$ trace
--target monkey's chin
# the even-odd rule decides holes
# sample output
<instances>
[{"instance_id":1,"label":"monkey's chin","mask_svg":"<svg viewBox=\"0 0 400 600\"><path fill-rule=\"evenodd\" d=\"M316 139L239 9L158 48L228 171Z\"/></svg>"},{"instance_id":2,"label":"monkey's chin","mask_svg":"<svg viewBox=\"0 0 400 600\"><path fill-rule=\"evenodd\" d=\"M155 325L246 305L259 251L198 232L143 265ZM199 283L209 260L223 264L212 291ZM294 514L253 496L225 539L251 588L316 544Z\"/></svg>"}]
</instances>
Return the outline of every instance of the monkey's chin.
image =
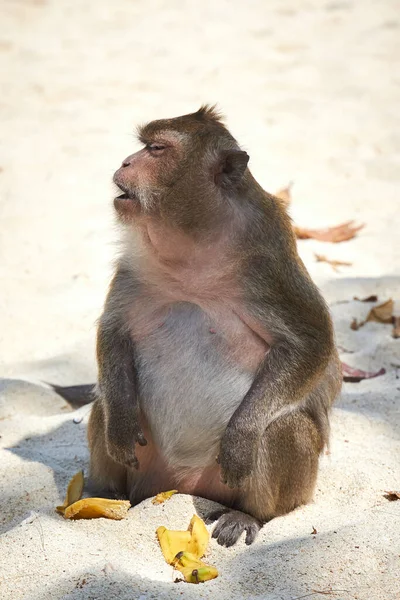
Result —
<instances>
[{"instance_id":1,"label":"monkey's chin","mask_svg":"<svg viewBox=\"0 0 400 600\"><path fill-rule=\"evenodd\" d=\"M114 206L119 218L125 222L129 221L137 214L140 207L139 202L136 197L128 196L128 193L124 193L114 198Z\"/></svg>"}]
</instances>

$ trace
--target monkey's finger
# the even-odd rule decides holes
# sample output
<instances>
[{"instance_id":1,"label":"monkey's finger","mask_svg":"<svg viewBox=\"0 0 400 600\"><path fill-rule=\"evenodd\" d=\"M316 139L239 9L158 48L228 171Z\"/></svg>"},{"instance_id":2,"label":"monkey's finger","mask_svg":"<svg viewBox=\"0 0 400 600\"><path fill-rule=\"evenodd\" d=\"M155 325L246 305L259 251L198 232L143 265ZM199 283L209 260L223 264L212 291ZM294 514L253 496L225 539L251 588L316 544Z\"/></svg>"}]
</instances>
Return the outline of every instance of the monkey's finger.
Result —
<instances>
[{"instance_id":1,"label":"monkey's finger","mask_svg":"<svg viewBox=\"0 0 400 600\"><path fill-rule=\"evenodd\" d=\"M256 537L262 526L259 522L255 521L246 528L246 536L245 541L246 545L250 545L255 541Z\"/></svg>"}]
</instances>

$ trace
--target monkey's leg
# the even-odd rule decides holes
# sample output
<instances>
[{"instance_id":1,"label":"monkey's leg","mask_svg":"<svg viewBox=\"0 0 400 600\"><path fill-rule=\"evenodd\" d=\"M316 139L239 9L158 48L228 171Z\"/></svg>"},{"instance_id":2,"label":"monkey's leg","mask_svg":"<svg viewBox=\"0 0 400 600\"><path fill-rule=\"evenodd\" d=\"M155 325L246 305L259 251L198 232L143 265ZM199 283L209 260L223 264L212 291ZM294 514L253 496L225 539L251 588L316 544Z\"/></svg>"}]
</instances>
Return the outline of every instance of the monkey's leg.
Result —
<instances>
[{"instance_id":1,"label":"monkey's leg","mask_svg":"<svg viewBox=\"0 0 400 600\"><path fill-rule=\"evenodd\" d=\"M105 420L104 411L100 400L98 397L93 404L88 425L88 438L90 453L90 477L89 486L98 496L120 497L126 495L127 491L126 487L127 473L127 469L122 465L113 460L108 454L106 449L105 434Z\"/></svg>"},{"instance_id":2,"label":"monkey's leg","mask_svg":"<svg viewBox=\"0 0 400 600\"><path fill-rule=\"evenodd\" d=\"M289 512L298 506L309 502L312 498L317 476L319 455L325 443L316 422L307 414L299 409L298 410L275 421L267 428L261 441L255 471L239 491L235 506L238 510L228 512L220 516L212 535L221 545L230 546L234 544L242 533L246 530L246 543L251 545L263 523L275 517Z\"/></svg>"}]
</instances>

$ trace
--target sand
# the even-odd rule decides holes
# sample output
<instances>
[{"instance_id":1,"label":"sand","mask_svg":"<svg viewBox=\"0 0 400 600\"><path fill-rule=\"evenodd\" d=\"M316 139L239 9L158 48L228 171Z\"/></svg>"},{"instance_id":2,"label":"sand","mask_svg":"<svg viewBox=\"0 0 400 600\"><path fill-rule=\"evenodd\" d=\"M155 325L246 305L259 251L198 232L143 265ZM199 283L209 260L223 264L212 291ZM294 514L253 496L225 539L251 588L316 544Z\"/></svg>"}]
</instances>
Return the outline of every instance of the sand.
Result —
<instances>
[{"instance_id":1,"label":"sand","mask_svg":"<svg viewBox=\"0 0 400 600\"><path fill-rule=\"evenodd\" d=\"M383 490L400 489L400 368L400 341L391 338L391 326L369 323L357 332L348 327L353 317L364 318L370 307L351 299L377 293L382 301L393 297L400 315L400 215L398 195L400 176L400 84L398 68L400 25L397 1L256 0L247 2L141 1L4 0L1 7L0 68L1 93L0 186L0 436L0 596L2 600L211 598L287 600L301 597L370 600L400 599L400 502L386 501ZM212 540L207 559L220 570L220 578L200 586L174 583L172 569L163 561L154 533L158 525L185 529L194 510L204 515L212 503L179 494L160 507L146 501L131 510L126 521L66 521L55 513L71 476L89 463L85 429L89 408L74 412L42 382L51 381L63 385L95 381L94 331L111 273L118 235L112 218L110 177L120 161L134 150L132 133L137 122L192 111L205 101L220 103L232 130L250 154L253 173L270 192L294 180L291 214L299 226L324 226L352 218L366 226L354 240L336 246L313 241L299 241L300 253L331 307L343 361L359 368L388 371L383 376L356 384L347 383L333 413L331 455L324 454L314 502L266 525L254 545L223 549ZM328 264L315 262L314 252L353 263L335 273Z\"/></svg>"}]
</instances>

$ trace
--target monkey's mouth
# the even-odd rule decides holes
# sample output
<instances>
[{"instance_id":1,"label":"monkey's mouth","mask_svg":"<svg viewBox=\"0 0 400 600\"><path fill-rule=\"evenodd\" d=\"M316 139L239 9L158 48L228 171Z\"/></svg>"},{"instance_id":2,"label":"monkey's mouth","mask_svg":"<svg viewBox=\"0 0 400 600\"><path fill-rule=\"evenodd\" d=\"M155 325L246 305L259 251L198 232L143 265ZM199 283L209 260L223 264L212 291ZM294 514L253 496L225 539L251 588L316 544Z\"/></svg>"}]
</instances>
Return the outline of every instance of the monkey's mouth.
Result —
<instances>
[{"instance_id":1,"label":"monkey's mouth","mask_svg":"<svg viewBox=\"0 0 400 600\"><path fill-rule=\"evenodd\" d=\"M117 196L116 196L115 200L135 200L137 199L134 193L130 190L129 190L122 185L121 184L117 184L117 186L123 193Z\"/></svg>"}]
</instances>

